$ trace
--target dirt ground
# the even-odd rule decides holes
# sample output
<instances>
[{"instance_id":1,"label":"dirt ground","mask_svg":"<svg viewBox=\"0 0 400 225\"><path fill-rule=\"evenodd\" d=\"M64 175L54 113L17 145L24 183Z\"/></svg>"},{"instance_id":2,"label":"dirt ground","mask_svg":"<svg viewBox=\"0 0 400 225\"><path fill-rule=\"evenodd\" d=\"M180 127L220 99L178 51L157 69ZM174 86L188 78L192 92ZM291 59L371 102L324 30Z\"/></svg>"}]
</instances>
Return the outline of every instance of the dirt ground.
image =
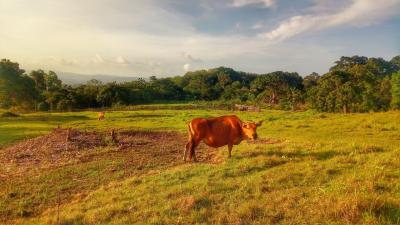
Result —
<instances>
[{"instance_id":1,"label":"dirt ground","mask_svg":"<svg viewBox=\"0 0 400 225\"><path fill-rule=\"evenodd\" d=\"M187 135L177 132L128 131L124 130L115 130L115 136L117 141L113 141L111 131L107 132L80 131L80 130L56 128L49 134L20 142L12 146L0 150L0 222L20 217L28 217L38 215L49 208L83 197L92 190L113 181L123 179L132 176L139 176L158 171L185 163L182 158L184 147L187 141ZM201 144L196 152L199 163L218 163L222 160L217 158L217 150Z\"/></svg>"},{"instance_id":2,"label":"dirt ground","mask_svg":"<svg viewBox=\"0 0 400 225\"><path fill-rule=\"evenodd\" d=\"M1 150L0 155L0 164L3 165L0 169L0 178L6 178L12 176L22 176L32 169L49 169L72 164L77 164L94 160L99 157L123 157L128 165L143 166L156 163L161 166L173 166L183 163L182 158L183 150L187 140L186 135L176 132L127 131L115 131L116 143L112 139L111 132L91 132L56 128L50 133L46 135L26 140L15 145ZM196 152L199 162L213 163L217 162L215 158L216 153L216 149L209 148L201 144Z\"/></svg>"}]
</instances>

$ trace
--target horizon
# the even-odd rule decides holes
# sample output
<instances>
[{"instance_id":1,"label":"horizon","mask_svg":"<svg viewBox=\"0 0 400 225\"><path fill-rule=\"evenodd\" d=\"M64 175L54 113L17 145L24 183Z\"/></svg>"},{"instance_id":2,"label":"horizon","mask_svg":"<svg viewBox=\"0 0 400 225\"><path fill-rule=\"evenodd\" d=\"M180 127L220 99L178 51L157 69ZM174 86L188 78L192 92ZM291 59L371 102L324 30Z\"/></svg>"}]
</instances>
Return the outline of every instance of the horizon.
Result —
<instances>
[{"instance_id":1,"label":"horizon","mask_svg":"<svg viewBox=\"0 0 400 225\"><path fill-rule=\"evenodd\" d=\"M182 74L177 74L179 75L173 74L170 75L166 74L160 74L162 75L157 74L145 76L138 74L134 75L126 74L117 75L119 74L110 74L92 73L94 74L86 73L78 73L66 71L53 71L57 74L69 74L89 76L104 76L108 77L129 78L151 78L149 77L154 76L157 78L168 78L178 76L183 76L188 72L193 72L201 70L209 70L219 68L221 67L228 68L232 69L238 72L242 72L251 74L260 75L271 73L279 71L293 73L298 73L300 77L304 77L311 74L315 72L315 71L305 74L300 73L297 71L293 71L279 70L260 72L260 73L244 71L234 68L222 65L219 66L207 68L198 68L200 69L186 71ZM394 57L398 56L399 55L394 55L394 56L387 58L379 57L372 57L366 56L364 57L373 58L382 58L387 61L389 61ZM333 66L335 61L333 61L330 66L326 69L326 71L320 73L316 72L320 75L322 75L330 71L328 70ZM349 57L358 56L363 57L365 56L357 55L353 55L349 56L343 56L345 57ZM27 72L33 71L31 70L27 70ZM339 58L336 60L339 60L340 56ZM23 67L20 68L24 69Z\"/></svg>"},{"instance_id":2,"label":"horizon","mask_svg":"<svg viewBox=\"0 0 400 225\"><path fill-rule=\"evenodd\" d=\"M55 2L48 0L40 0L34 3L24 0L0 0L0 7L0 47L1 57L17 62L27 71L38 69L85 75L108 75L122 77L145 77L154 76L161 77L182 76L185 72L223 66L239 71L261 74L276 71L298 72L302 76L315 72L323 74L342 56L354 56L379 57L389 60L400 53L400 0L387 0L377 3L371 0L341 0L337 1L315 0L304 0L293 2L285 0L227 0L215 2L211 1L161 1L153 0L144 2L123 0L115 1L87 1L76 4L70 1L63 0Z\"/></svg>"}]
</instances>

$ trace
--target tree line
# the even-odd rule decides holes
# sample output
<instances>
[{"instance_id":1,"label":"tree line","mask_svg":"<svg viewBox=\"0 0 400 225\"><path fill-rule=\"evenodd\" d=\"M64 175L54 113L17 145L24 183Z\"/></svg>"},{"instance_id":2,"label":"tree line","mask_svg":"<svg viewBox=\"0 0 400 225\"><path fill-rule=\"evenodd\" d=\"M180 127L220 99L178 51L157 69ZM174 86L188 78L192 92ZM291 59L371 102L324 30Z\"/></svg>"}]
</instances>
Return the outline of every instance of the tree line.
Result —
<instances>
[{"instance_id":1,"label":"tree line","mask_svg":"<svg viewBox=\"0 0 400 225\"><path fill-rule=\"evenodd\" d=\"M65 111L77 109L108 107L119 105L126 105L173 101L221 101L242 102L289 110L311 108L325 112L356 112L385 111L391 109L400 109L400 56L396 56L389 61L379 58L370 58L362 56L347 57L343 56L324 74L312 73L304 77L295 72L287 72L279 71L263 74L256 74L237 71L225 67L189 72L182 76L159 78L153 76L148 79L140 79L123 83L103 83L97 80L91 80L84 84L72 86L63 84L54 71L33 70L28 73L19 67L18 63L5 59L0 60L0 107L8 109L38 111Z\"/></svg>"}]
</instances>

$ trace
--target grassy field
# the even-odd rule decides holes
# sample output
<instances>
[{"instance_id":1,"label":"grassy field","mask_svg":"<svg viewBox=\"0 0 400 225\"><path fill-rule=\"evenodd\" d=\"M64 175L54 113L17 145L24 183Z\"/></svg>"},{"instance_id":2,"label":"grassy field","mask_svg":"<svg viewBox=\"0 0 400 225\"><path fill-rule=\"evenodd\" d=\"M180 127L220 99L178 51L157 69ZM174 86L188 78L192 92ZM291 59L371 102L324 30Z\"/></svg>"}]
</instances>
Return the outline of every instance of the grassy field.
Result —
<instances>
[{"instance_id":1,"label":"grassy field","mask_svg":"<svg viewBox=\"0 0 400 225\"><path fill-rule=\"evenodd\" d=\"M115 128L120 131L143 131L160 132L173 131L176 137L161 139L159 134L150 136L149 144L141 146L145 152L157 152L160 145L169 151L170 161L164 163L162 153L153 154L154 160L135 161L135 154L141 149L127 150L121 149L106 141L105 146L81 151L79 160L74 158L62 164L41 166L41 164L23 165L26 169L23 174L13 175L12 172L22 166L11 162L3 172L13 176L0 176L0 223L9 224L222 224L400 224L400 112L393 112L362 114L323 114L310 111L302 112L266 111L259 113L212 110L171 110L167 109L151 110L144 109L133 111L118 111L107 113L105 121L96 121L96 112L56 113L33 113L11 118L0 118L0 154L16 143L25 139L47 134L58 125L84 131L108 132ZM261 140L254 143L245 142L233 148L233 157L228 160L226 148L222 148L213 156L216 160L182 164L180 160L186 137L187 122L192 118L216 116L236 113L243 120L265 120L264 125L257 130Z\"/></svg>"}]
</instances>

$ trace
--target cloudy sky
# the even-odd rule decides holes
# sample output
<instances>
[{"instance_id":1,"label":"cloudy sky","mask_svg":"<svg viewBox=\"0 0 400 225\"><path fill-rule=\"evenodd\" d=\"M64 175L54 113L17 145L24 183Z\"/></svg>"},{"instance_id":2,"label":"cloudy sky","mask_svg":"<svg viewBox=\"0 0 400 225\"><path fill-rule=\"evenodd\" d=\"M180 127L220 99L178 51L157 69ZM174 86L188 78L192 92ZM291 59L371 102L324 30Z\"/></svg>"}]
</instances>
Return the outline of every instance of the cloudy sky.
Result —
<instances>
[{"instance_id":1,"label":"cloudy sky","mask_svg":"<svg viewBox=\"0 0 400 225\"><path fill-rule=\"evenodd\" d=\"M183 75L185 71L223 66L249 72L263 73L277 70L298 71L302 76L314 71L321 73L326 72L333 62L341 56L363 55L388 59L400 53L400 0L217 0L47 0L0 0L0 58L7 58L20 63L22 67L29 70L39 68L87 74L107 74L133 76L162 76Z\"/></svg>"}]
</instances>

